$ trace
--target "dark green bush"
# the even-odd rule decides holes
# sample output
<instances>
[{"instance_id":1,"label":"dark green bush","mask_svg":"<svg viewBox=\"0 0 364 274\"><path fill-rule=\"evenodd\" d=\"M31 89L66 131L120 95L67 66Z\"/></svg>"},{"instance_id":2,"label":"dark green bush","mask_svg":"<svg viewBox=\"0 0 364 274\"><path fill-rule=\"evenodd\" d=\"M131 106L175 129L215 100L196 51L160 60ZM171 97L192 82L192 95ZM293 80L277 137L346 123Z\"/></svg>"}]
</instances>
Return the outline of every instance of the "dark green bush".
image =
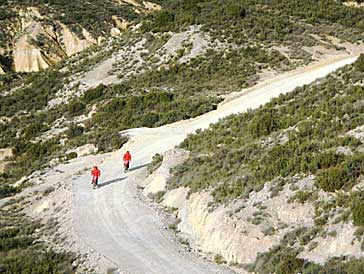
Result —
<instances>
[{"instance_id":1,"label":"dark green bush","mask_svg":"<svg viewBox=\"0 0 364 274\"><path fill-rule=\"evenodd\" d=\"M85 112L86 107L85 103L79 100L72 100L67 106L67 110L69 114L71 117L83 114L84 110Z\"/></svg>"},{"instance_id":2,"label":"dark green bush","mask_svg":"<svg viewBox=\"0 0 364 274\"><path fill-rule=\"evenodd\" d=\"M160 167L163 161L163 156L157 153L158 154L156 154L152 157L152 161L148 167L148 170L149 174L153 173L154 171Z\"/></svg>"},{"instance_id":3,"label":"dark green bush","mask_svg":"<svg viewBox=\"0 0 364 274\"><path fill-rule=\"evenodd\" d=\"M355 63L355 67L358 71L363 72L364 72L364 54L360 54L360 55Z\"/></svg>"},{"instance_id":4,"label":"dark green bush","mask_svg":"<svg viewBox=\"0 0 364 274\"><path fill-rule=\"evenodd\" d=\"M71 152L66 155L66 160L69 160L77 158L78 156L76 152Z\"/></svg>"},{"instance_id":5,"label":"dark green bush","mask_svg":"<svg viewBox=\"0 0 364 274\"><path fill-rule=\"evenodd\" d=\"M89 133L89 138L92 143L96 145L99 151L104 152L108 152L116 149L120 149L128 140L128 138L124 135L119 134L119 132L115 130L109 130L111 131L105 130L100 131L96 130L94 130Z\"/></svg>"},{"instance_id":6,"label":"dark green bush","mask_svg":"<svg viewBox=\"0 0 364 274\"><path fill-rule=\"evenodd\" d=\"M73 124L71 124L68 129L66 133L68 138L74 138L78 136L81 136L84 132L84 128L81 126Z\"/></svg>"},{"instance_id":7,"label":"dark green bush","mask_svg":"<svg viewBox=\"0 0 364 274\"><path fill-rule=\"evenodd\" d=\"M358 204L354 205L354 208L352 210L353 220L355 225L359 226L363 226L364 224L364 202L362 201L361 200Z\"/></svg>"},{"instance_id":8,"label":"dark green bush","mask_svg":"<svg viewBox=\"0 0 364 274\"><path fill-rule=\"evenodd\" d=\"M341 189L348 181L348 175L347 170L346 170L341 166L333 166L335 167L330 167L319 172L316 179L317 185L322 189L326 191L333 192L333 191Z\"/></svg>"},{"instance_id":9,"label":"dark green bush","mask_svg":"<svg viewBox=\"0 0 364 274\"><path fill-rule=\"evenodd\" d=\"M35 221L32 221L10 208L6 210L0 210L0 222L2 225L0 228L0 273L44 274L53 273L61 273L68 274L75 273L76 268L71 265L75 259L74 255L66 253L55 253L50 247L40 243L38 231L46 232L45 230L45 226Z\"/></svg>"},{"instance_id":10,"label":"dark green bush","mask_svg":"<svg viewBox=\"0 0 364 274\"><path fill-rule=\"evenodd\" d=\"M249 265L247 270L262 274L269 274L274 273L281 274L285 274L302 273L304 262L302 259L297 258L298 252L294 249L282 246L277 246L270 249L268 253L258 254L254 265Z\"/></svg>"},{"instance_id":11,"label":"dark green bush","mask_svg":"<svg viewBox=\"0 0 364 274\"><path fill-rule=\"evenodd\" d=\"M1 185L0 188L0 199L4 198L5 197L11 196L19 192L20 190L21 189L12 186L6 185Z\"/></svg>"},{"instance_id":12,"label":"dark green bush","mask_svg":"<svg viewBox=\"0 0 364 274\"><path fill-rule=\"evenodd\" d=\"M88 104L98 99L104 95L107 89L105 85L101 84L100 84L94 88L90 89L87 90L82 97L82 101L87 104Z\"/></svg>"}]
</instances>

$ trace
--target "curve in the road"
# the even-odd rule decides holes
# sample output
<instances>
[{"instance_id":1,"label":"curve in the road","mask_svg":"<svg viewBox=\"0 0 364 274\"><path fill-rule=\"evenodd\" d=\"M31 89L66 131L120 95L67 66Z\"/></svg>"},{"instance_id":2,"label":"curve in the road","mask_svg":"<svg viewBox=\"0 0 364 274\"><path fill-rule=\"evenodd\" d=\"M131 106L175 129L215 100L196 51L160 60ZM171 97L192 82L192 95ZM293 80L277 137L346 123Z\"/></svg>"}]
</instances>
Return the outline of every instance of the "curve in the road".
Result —
<instances>
[{"instance_id":1,"label":"curve in the road","mask_svg":"<svg viewBox=\"0 0 364 274\"><path fill-rule=\"evenodd\" d=\"M100 166L103 174L101 184L105 182L105 186L93 191L88 183L84 183L89 181L89 174L84 174L74 185L75 199L74 223L76 231L84 242L94 250L112 260L124 273L137 274L197 274L232 273L227 269L198 259L191 255L181 254L177 246L171 239L170 235L163 230L163 225L159 220L156 213L136 197L137 191L136 184L140 168L123 175L121 161L121 152L116 152L109 155ZM256 108L282 93L290 92L295 88L311 82L345 65L353 62L356 58L347 56L340 59L334 59L286 73L246 90L234 99L220 105L216 110L196 118L152 129L146 128L128 130L130 140L123 149L129 149L134 156L132 163L134 167L147 164L155 153L160 153L170 149L181 142L187 135L199 128L206 128L211 124L228 115L244 111L250 108Z\"/></svg>"}]
</instances>

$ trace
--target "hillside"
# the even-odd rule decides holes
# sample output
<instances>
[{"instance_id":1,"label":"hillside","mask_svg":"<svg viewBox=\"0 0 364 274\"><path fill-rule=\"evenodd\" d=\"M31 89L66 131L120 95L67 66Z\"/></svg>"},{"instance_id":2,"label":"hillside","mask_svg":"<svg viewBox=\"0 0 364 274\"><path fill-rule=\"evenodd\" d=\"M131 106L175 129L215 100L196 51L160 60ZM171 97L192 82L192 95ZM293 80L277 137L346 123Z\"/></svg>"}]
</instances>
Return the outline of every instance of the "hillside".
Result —
<instances>
[{"instance_id":1,"label":"hillside","mask_svg":"<svg viewBox=\"0 0 364 274\"><path fill-rule=\"evenodd\" d=\"M280 96L258 109L223 119L206 130L189 136L179 147L189 151L189 158L173 168L163 203L175 208L180 224L175 227L193 239L197 245L220 256L220 260L240 264L248 270L258 273L324 273L328 269L333 273L360 273L364 268L362 257L363 253L362 229L364 218L362 195L363 179L363 122L364 117L363 100L364 54L353 64L312 85L305 86L285 95ZM225 224L223 228L216 228L223 219ZM180 199L185 196L185 205ZM236 231L236 226L245 232ZM325 264L320 266L313 263Z\"/></svg>"},{"instance_id":2,"label":"hillside","mask_svg":"<svg viewBox=\"0 0 364 274\"><path fill-rule=\"evenodd\" d=\"M49 67L91 46L99 44L108 37L118 35L123 31L139 20L140 16L160 9L160 6L150 2L144 1L44 1L16 1L2 0L0 4L0 22L2 29L0 40L0 74L11 71L20 72L29 72L38 71Z\"/></svg>"},{"instance_id":3,"label":"hillside","mask_svg":"<svg viewBox=\"0 0 364 274\"><path fill-rule=\"evenodd\" d=\"M199 0L141 1L137 0L103 1L26 1L0 0L0 205L5 205L1 219L7 225L0 229L1 270L23 273L39 258L39 274L64 268L67 273L80 271L79 264L90 272L94 266L79 254L80 249L64 249L60 235L50 240L53 234L62 230L63 210L49 203L40 214L25 212L35 220L22 215L25 208L56 195L71 195L79 174L85 174L86 166L72 168L73 164L91 158L101 162L105 154L128 146L131 136L127 133L134 128L158 128L184 120L191 121L242 95L240 92L300 68L306 68L309 75L311 66L336 64L355 57L364 52L364 26L363 11L360 6L340 1L277 1ZM225 207L228 213L258 234L264 230L272 244L253 254L247 267L244 260L231 257L226 250L212 249L217 261L245 265L243 269L259 273L282 272L275 260L292 263L297 270L315 272L319 263L326 263L331 257L347 255L354 270L363 265L360 260L351 260L351 256L361 257L362 234L361 195L359 191L362 179L363 69L363 56L356 63L312 84L275 99L261 108L227 118L187 138L180 146L181 152L188 159L173 169L166 194L184 188L192 196L206 195L209 212ZM301 208L309 225L302 228L300 222L293 222L292 227L279 226L271 211L275 197L284 206ZM340 252L318 258L318 254L328 246L320 245L321 238L335 246L336 236L345 230L345 241L353 241L352 247L344 246ZM59 220L46 217L48 208L62 213ZM343 259L333 259L333 267L344 268ZM53 172L62 174L63 164L71 175L52 177ZM53 245L48 254L42 251L48 240ZM56 180L49 188L46 173ZM19 263L24 255L29 259L22 268ZM153 199L163 201L162 192ZM295 255L288 258L282 256L288 252ZM139 179L127 181L136 185Z\"/></svg>"}]
</instances>

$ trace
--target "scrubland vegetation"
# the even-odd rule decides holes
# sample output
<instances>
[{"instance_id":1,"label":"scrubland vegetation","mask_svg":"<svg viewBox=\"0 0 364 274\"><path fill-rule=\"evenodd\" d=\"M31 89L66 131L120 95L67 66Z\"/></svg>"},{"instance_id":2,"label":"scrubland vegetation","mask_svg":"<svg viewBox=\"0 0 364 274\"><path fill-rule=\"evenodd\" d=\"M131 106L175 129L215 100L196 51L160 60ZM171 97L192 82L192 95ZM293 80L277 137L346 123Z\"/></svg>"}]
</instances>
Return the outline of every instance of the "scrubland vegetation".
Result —
<instances>
[{"instance_id":1,"label":"scrubland vegetation","mask_svg":"<svg viewBox=\"0 0 364 274\"><path fill-rule=\"evenodd\" d=\"M0 64L8 73L0 76L0 148L11 147L14 154L6 171L0 175L0 198L18 193L23 186L10 186L18 179L44 167L54 158L64 162L78 156L75 152L66 155L67 149L93 142L101 153L119 148L128 140L119 131L136 127L154 127L197 116L214 109L221 100L219 96L253 85L265 70L283 71L310 62L312 57L300 48L320 43L310 34L317 34L325 40L327 34L346 41L356 42L364 38L364 22L362 10L344 6L341 1L321 1L213 0L155 1L163 6L162 11L138 16L130 5L120 5L115 1L34 1L24 0L15 2L18 7L36 6L44 14L52 14L51 18L67 25L82 38L82 28L88 29L94 37L109 35L113 15L143 23L138 33L127 32L106 50L96 47L87 50L47 70L29 74L11 73L12 62L10 56L0 56ZM337 206L345 209L337 218L337 222L352 221L358 228L358 236L364 243L364 237L360 230L364 223L363 195L358 191L349 191L362 179L364 166L364 150L362 142L346 134L350 130L364 124L364 55L356 63L312 85L299 88L289 94L280 96L259 109L227 118L205 130L189 136L180 146L191 151L191 156L186 162L174 169L170 187L189 186L192 192L210 189L217 205L239 198L246 198L252 191L261 189L267 181L279 180L281 187L295 176L315 175L316 188L326 192L345 191L330 203L317 203L315 225L322 228L328 221L331 213ZM73 255L55 253L37 242L44 226L27 219L16 211L1 211L0 246L0 273L73 273ZM122 83L108 86L100 85L55 107L47 106L50 100L71 81L72 76L81 74L122 47L146 37L148 53L142 56L150 66L122 80ZM325 266L311 265L296 257L298 251L287 242L260 256L250 269L260 273L360 273L364 266L362 260L335 258L327 262ZM192 25L201 25L201 31L211 36L211 47L204 53L186 62L180 62L179 58L191 50L192 44L185 45L174 58L160 66L156 53L170 37L169 31L183 31ZM7 28L17 14L10 8L15 1L0 0L0 24ZM47 139L43 136L60 118L69 121L66 131ZM316 193L300 191L291 200L302 203L315 201ZM12 40L8 32L0 32L0 45ZM96 113L81 123L75 122L80 116L89 114L94 108ZM150 167L150 172L161 164L161 156L156 156ZM278 48L284 46L290 49L285 56ZM352 152L347 154L337 152L342 147ZM160 200L164 193L159 193L153 198ZM295 238L306 236L301 230ZM218 255L214 260L224 263Z\"/></svg>"},{"instance_id":2,"label":"scrubland vegetation","mask_svg":"<svg viewBox=\"0 0 364 274\"><path fill-rule=\"evenodd\" d=\"M359 140L345 134L350 130L362 125L364 121L363 103L364 97L364 88L354 83L361 80L364 75L361 66L363 54L353 67L348 67L314 85L306 86L297 89L293 92L279 97L256 110L250 111L240 115L233 115L212 126L208 130L189 136L180 146L191 151L193 156L174 171L175 176L171 183L175 187L181 185L189 186L194 191L213 187L213 194L217 201L221 201L247 195L250 191L260 189L264 183L280 176L284 178L302 173L307 174L315 174L317 186L326 191L332 191L351 188L363 173L364 154L359 150L362 144ZM350 148L354 155L345 155L336 152L337 148L342 146Z\"/></svg>"},{"instance_id":3,"label":"scrubland vegetation","mask_svg":"<svg viewBox=\"0 0 364 274\"><path fill-rule=\"evenodd\" d=\"M110 29L113 25L112 16L118 16L130 21L136 19L140 16L135 13L132 5L121 5L116 1L102 1L98 0L88 1L78 0L70 2L66 0L56 1L52 1L38 0L34 1L28 0L13 1L5 0L0 1L0 21L6 23L16 17L16 13L10 8L15 6L19 8L35 7L39 9L40 13L47 16L68 26L74 31L82 37L82 28L86 29L95 37L108 35Z\"/></svg>"},{"instance_id":4,"label":"scrubland vegetation","mask_svg":"<svg viewBox=\"0 0 364 274\"><path fill-rule=\"evenodd\" d=\"M144 26L145 30L158 31L175 31L187 26L201 24L205 29L219 37L223 36L228 40L237 44L245 44L247 40L253 38L263 42L274 42L279 41L283 43L290 43L294 42L302 43L302 34L310 28L309 24L316 25L320 24L320 30L325 30L335 36L342 38L345 36L354 40L363 39L362 32L364 28L364 23L361 10L344 6L341 1L320 1L306 0L298 2L293 0L283 1L250 0L246 1L233 0L225 1L220 0L180 1L175 0L166 2L162 1L157 1L165 7L161 12L154 13L145 19L147 23ZM354 32L347 31L352 28ZM335 27L330 27L333 23Z\"/></svg>"},{"instance_id":5,"label":"scrubland vegetation","mask_svg":"<svg viewBox=\"0 0 364 274\"><path fill-rule=\"evenodd\" d=\"M38 239L51 228L31 220L24 215L15 205L0 210L0 220L1 224L0 231L0 272L8 274L19 273L39 274L58 273L75 273L76 269L72 264L75 259L74 254L56 253L45 243Z\"/></svg>"},{"instance_id":6,"label":"scrubland vegetation","mask_svg":"<svg viewBox=\"0 0 364 274\"><path fill-rule=\"evenodd\" d=\"M260 254L254 264L244 267L258 273L361 273L364 266L363 259L348 258L332 258L323 265L312 264L296 256L302 251L301 247L314 248L315 244L311 240L318 236L326 238L328 233L325 227L330 224L334 224L352 222L357 228L357 240L363 244L364 207L362 189L352 188L362 181L364 172L363 142L347 133L364 124L364 89L361 82L364 77L364 54L354 64L346 67L313 84L299 88L291 93L282 95L261 107L242 114L229 116L206 130L196 132L183 141L180 147L190 151L190 157L185 162L173 169L173 176L169 183L170 189L182 186L189 187L191 192L209 190L217 203L227 203L235 199L246 199L252 191L260 191L266 182L274 181L278 192L282 190L285 184L289 184L294 189L294 178L314 175L315 187L312 191L297 191L288 202L311 203L315 209L314 226L300 228L287 234L278 246L274 246L266 253ZM319 198L319 190L336 194L326 201ZM271 196L278 195L273 188Z\"/></svg>"}]
</instances>

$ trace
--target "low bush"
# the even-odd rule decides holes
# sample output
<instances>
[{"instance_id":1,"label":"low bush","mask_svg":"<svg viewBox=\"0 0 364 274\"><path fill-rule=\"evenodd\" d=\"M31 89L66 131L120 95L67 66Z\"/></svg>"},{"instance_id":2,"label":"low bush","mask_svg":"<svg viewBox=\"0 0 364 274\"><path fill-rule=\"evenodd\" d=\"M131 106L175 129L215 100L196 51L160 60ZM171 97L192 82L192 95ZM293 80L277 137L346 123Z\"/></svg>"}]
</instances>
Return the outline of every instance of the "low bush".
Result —
<instances>
[{"instance_id":1,"label":"low bush","mask_svg":"<svg viewBox=\"0 0 364 274\"><path fill-rule=\"evenodd\" d=\"M364 88L357 84L360 78L353 82L351 75L360 73L363 78L364 73L357 71L356 64L349 66L337 73L330 76L325 80L309 86L303 86L290 93L282 95L256 110L251 110L239 115L232 115L213 125L208 129L187 137L180 146L185 149L191 151L190 158L174 169L173 174L169 187L187 186L193 191L198 191L204 189L211 189L215 200L221 202L239 197L244 197L252 190L260 189L264 183L271 181L278 177L287 178L299 174L316 174L316 185L326 191L333 191L341 189L347 190L357 183L359 179L364 173L364 154L358 151L362 143L345 134L364 123L364 113L362 108L352 107L364 99ZM346 155L337 151L343 145L352 151L354 155Z\"/></svg>"},{"instance_id":2,"label":"low bush","mask_svg":"<svg viewBox=\"0 0 364 274\"><path fill-rule=\"evenodd\" d=\"M71 152L66 155L66 160L71 160L77 158L78 156L76 152Z\"/></svg>"},{"instance_id":3,"label":"low bush","mask_svg":"<svg viewBox=\"0 0 364 274\"><path fill-rule=\"evenodd\" d=\"M149 174L151 174L157 169L160 167L163 161L163 156L157 153L158 154L155 154L152 158L152 162L149 164L148 169Z\"/></svg>"},{"instance_id":4,"label":"low bush","mask_svg":"<svg viewBox=\"0 0 364 274\"><path fill-rule=\"evenodd\" d=\"M352 212L354 224L358 226L363 226L364 224L364 202L362 201L359 202L359 203L353 206Z\"/></svg>"},{"instance_id":5,"label":"low bush","mask_svg":"<svg viewBox=\"0 0 364 274\"><path fill-rule=\"evenodd\" d=\"M39 235L37 231L45 232L45 227L39 223L28 219L21 214L9 209L5 210L1 210L0 219L2 225L0 229L0 273L28 273L37 274L60 273L68 274L76 272L76 268L72 264L75 259L75 255L68 253L55 253L52 249L39 242Z\"/></svg>"},{"instance_id":6,"label":"low bush","mask_svg":"<svg viewBox=\"0 0 364 274\"><path fill-rule=\"evenodd\" d=\"M11 196L19 192L20 190L19 188L7 185L1 185L0 188L0 199L10 196Z\"/></svg>"},{"instance_id":7,"label":"low bush","mask_svg":"<svg viewBox=\"0 0 364 274\"><path fill-rule=\"evenodd\" d=\"M348 176L347 171L340 166L333 166L335 167L330 167L319 172L317 176L316 181L318 186L325 191L331 192L342 188L348 180Z\"/></svg>"},{"instance_id":8,"label":"low bush","mask_svg":"<svg viewBox=\"0 0 364 274\"><path fill-rule=\"evenodd\" d=\"M84 128L81 126L73 124L71 124L68 128L67 132L66 133L67 137L71 139L82 135L84 132Z\"/></svg>"},{"instance_id":9,"label":"low bush","mask_svg":"<svg viewBox=\"0 0 364 274\"><path fill-rule=\"evenodd\" d=\"M101 84L100 84L94 88L89 89L85 92L81 98L82 101L86 104L92 103L93 102L102 97L105 93L107 89L105 85Z\"/></svg>"},{"instance_id":10,"label":"low bush","mask_svg":"<svg viewBox=\"0 0 364 274\"><path fill-rule=\"evenodd\" d=\"M83 114L86 108L86 104L81 101L76 99L76 100L71 101L67 106L68 109L67 110L69 115L72 117Z\"/></svg>"}]
</instances>

